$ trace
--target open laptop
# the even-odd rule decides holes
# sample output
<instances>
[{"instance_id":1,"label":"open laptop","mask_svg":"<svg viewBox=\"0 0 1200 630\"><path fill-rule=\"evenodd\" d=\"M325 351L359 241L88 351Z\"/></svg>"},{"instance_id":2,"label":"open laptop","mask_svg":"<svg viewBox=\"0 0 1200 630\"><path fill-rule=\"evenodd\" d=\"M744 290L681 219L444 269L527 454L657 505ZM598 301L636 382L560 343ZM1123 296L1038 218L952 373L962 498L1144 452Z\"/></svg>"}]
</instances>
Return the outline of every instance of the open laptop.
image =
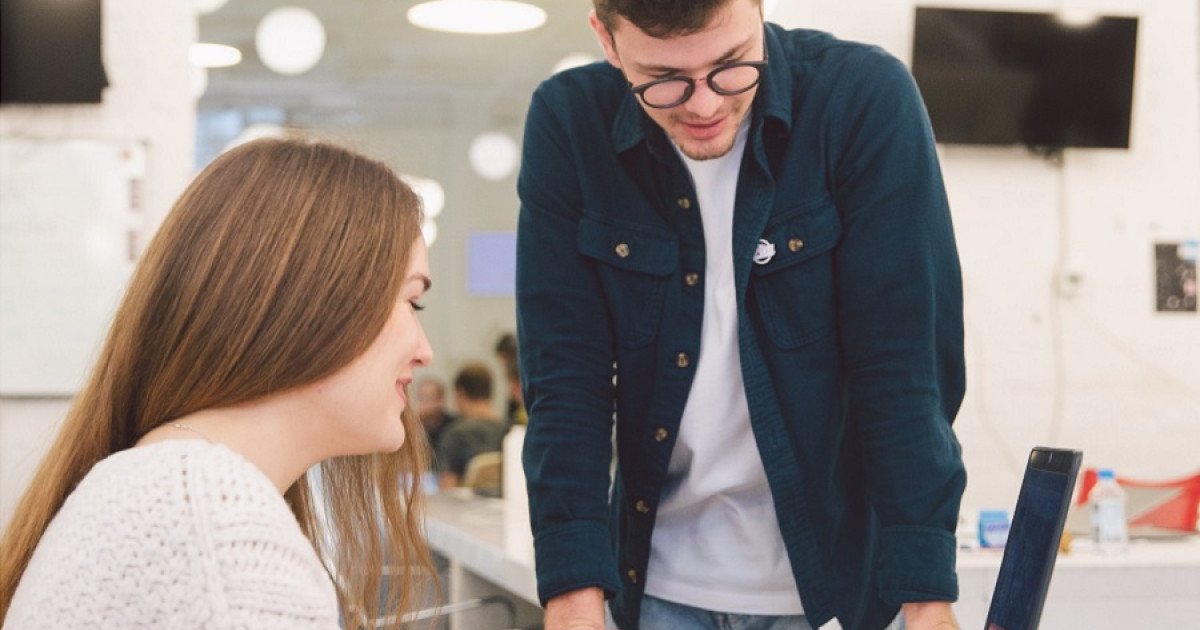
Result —
<instances>
[{"instance_id":1,"label":"open laptop","mask_svg":"<svg viewBox=\"0 0 1200 630\"><path fill-rule=\"evenodd\" d=\"M1016 508L1014 512L987 618L986 630L1036 630L1050 582L1082 455L1079 451L1039 447L1032 450L1024 475Z\"/></svg>"}]
</instances>

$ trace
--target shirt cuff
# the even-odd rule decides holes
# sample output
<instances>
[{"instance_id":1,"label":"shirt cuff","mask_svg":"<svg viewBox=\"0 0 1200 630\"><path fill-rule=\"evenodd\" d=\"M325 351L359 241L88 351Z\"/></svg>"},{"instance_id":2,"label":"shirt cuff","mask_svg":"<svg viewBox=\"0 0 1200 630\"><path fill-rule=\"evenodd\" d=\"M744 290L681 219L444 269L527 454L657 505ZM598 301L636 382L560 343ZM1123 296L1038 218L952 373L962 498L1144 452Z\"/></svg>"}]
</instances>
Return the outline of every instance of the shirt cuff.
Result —
<instances>
[{"instance_id":1,"label":"shirt cuff","mask_svg":"<svg viewBox=\"0 0 1200 630\"><path fill-rule=\"evenodd\" d=\"M555 596L578 589L595 586L604 589L606 599L613 597L619 587L615 559L609 530L606 526L590 522L573 522L549 528L539 532L535 538L535 557L539 599L542 605Z\"/></svg>"},{"instance_id":2,"label":"shirt cuff","mask_svg":"<svg viewBox=\"0 0 1200 630\"><path fill-rule=\"evenodd\" d=\"M955 536L939 528L908 526L883 528L880 540L879 569L879 585L881 598L887 605L898 605L909 602L930 601L956 601L958 597L958 587L955 569L956 559L956 541Z\"/></svg>"}]
</instances>

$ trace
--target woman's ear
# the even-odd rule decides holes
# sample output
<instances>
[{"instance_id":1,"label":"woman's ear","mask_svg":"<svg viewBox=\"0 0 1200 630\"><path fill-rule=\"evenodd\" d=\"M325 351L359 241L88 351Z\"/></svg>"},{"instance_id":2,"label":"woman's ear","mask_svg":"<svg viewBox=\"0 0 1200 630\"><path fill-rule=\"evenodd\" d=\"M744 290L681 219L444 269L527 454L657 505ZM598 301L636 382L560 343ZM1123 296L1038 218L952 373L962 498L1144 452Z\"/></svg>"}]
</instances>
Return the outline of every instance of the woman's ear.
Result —
<instances>
[{"instance_id":1,"label":"woman's ear","mask_svg":"<svg viewBox=\"0 0 1200 630\"><path fill-rule=\"evenodd\" d=\"M615 44L612 35L607 28L599 19L594 9L589 14L589 24L595 33L604 51L605 56L608 62L616 68L620 69L621 65L615 51Z\"/></svg>"}]
</instances>

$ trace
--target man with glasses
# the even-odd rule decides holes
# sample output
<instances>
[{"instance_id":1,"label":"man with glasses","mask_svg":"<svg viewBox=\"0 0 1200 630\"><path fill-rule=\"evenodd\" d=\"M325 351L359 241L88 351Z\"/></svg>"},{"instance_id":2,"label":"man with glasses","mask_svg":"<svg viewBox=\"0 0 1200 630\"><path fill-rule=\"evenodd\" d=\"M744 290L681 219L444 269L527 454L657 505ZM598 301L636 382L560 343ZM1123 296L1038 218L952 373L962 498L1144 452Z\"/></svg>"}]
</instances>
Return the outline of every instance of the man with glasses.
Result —
<instances>
[{"instance_id":1,"label":"man with glasses","mask_svg":"<svg viewBox=\"0 0 1200 630\"><path fill-rule=\"evenodd\" d=\"M815 628L836 617L844 629L884 628L903 606L907 629L957 628L949 603L957 594L954 533L965 474L951 425L964 391L960 275L949 213L925 111L910 76L900 63L877 48L840 41L826 34L764 24L759 0L596 0L590 21L609 61L560 73L538 88L529 110L520 178L517 299L520 352L529 422L524 449L539 587L549 630L602 628L604 598L612 598L613 617L620 628ZM618 464L610 487L611 433L615 417Z\"/></svg>"}]
</instances>

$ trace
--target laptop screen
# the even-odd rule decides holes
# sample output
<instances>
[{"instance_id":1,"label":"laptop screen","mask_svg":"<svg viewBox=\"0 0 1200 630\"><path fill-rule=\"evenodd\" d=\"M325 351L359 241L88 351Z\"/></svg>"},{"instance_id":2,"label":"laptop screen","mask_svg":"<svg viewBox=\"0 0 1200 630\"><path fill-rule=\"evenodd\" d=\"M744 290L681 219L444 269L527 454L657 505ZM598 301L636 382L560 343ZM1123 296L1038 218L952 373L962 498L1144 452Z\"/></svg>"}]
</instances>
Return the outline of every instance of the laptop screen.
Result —
<instances>
[{"instance_id":1,"label":"laptop screen","mask_svg":"<svg viewBox=\"0 0 1200 630\"><path fill-rule=\"evenodd\" d=\"M1057 450L1038 448L1033 451L1026 469L987 619L987 630L1034 630L1037 626L1055 562L1056 554L1080 461L1081 454L1076 451Z\"/></svg>"}]
</instances>

